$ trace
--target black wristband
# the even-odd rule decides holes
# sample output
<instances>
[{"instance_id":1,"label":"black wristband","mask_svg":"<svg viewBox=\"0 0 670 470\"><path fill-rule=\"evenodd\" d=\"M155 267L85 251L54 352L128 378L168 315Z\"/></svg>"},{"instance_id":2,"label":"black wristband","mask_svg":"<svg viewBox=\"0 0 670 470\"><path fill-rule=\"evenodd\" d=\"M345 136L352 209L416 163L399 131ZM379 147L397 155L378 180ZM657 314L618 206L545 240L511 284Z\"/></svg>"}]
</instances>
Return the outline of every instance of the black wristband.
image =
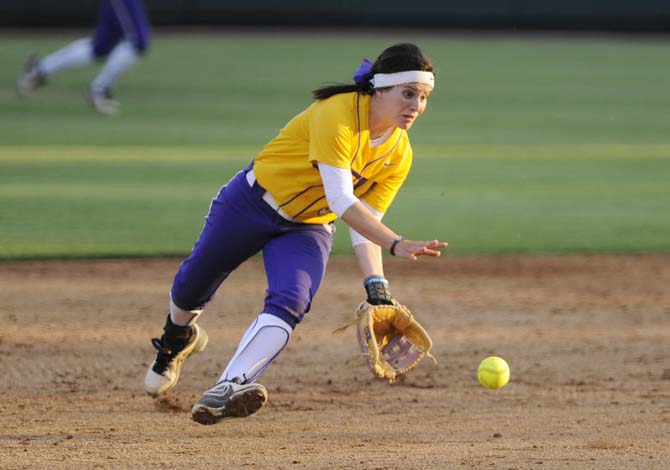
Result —
<instances>
[{"instance_id":1,"label":"black wristband","mask_svg":"<svg viewBox=\"0 0 670 470\"><path fill-rule=\"evenodd\" d=\"M393 304L393 299L389 287L389 282L383 277L374 275L368 277L364 280L364 284L367 294L367 302L373 305L389 305Z\"/></svg>"},{"instance_id":2,"label":"black wristband","mask_svg":"<svg viewBox=\"0 0 670 470\"><path fill-rule=\"evenodd\" d=\"M405 237L401 236L398 236L393 242L390 248L389 249L391 255L395 256L395 249L397 245L400 241L405 240Z\"/></svg>"}]
</instances>

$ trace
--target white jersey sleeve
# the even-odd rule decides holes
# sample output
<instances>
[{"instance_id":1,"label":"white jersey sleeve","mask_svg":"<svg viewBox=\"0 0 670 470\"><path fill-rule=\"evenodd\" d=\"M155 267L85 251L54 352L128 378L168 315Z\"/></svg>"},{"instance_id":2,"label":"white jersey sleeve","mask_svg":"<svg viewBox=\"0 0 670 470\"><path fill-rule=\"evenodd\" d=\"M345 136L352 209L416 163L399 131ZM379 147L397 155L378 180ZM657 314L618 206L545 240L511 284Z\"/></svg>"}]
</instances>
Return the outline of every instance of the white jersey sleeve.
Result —
<instances>
[{"instance_id":1,"label":"white jersey sleeve","mask_svg":"<svg viewBox=\"0 0 670 470\"><path fill-rule=\"evenodd\" d=\"M324 189L329 209L339 217L353 204L358 200L354 193L352 178L349 170L318 162L318 166L324 186Z\"/></svg>"},{"instance_id":2,"label":"white jersey sleeve","mask_svg":"<svg viewBox=\"0 0 670 470\"><path fill-rule=\"evenodd\" d=\"M318 163L318 167L324 184L324 189L329 207L339 218L354 203L360 200L355 196L353 190L353 185L350 171L322 163ZM352 228L348 227L353 246L365 243L371 243L370 241ZM376 219L381 220L384 214L373 208L363 200L360 201L372 214Z\"/></svg>"}]
</instances>

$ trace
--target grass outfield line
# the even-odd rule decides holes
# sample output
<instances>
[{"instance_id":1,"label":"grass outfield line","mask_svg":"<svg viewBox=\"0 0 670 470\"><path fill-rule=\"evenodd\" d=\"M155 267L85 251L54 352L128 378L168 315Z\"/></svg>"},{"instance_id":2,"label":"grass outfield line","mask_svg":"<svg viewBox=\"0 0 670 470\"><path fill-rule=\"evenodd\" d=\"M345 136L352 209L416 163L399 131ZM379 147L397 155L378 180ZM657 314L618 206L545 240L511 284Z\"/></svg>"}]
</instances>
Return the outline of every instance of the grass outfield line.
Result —
<instances>
[{"instance_id":1,"label":"grass outfield line","mask_svg":"<svg viewBox=\"0 0 670 470\"><path fill-rule=\"evenodd\" d=\"M184 161L186 154L192 162L199 161L210 162L228 158L249 160L260 150L259 146L218 147L214 146L187 146L183 147L139 146L98 147L94 146L66 146L25 145L27 146L0 146L0 162L22 161L28 158L32 161L89 161L94 154L96 161L136 161L139 154L144 161ZM670 144L587 144L573 145L565 144L561 145L446 145L436 146L424 145L414 146L415 159L431 158L444 159L469 158L551 158L593 159L602 158L649 158L670 159Z\"/></svg>"},{"instance_id":2,"label":"grass outfield line","mask_svg":"<svg viewBox=\"0 0 670 470\"><path fill-rule=\"evenodd\" d=\"M477 146L417 147L413 171L384 221L410 238L435 237L449 241L451 253L612 251L619 252L670 251L670 219L661 215L670 213L670 146L654 145L505 146ZM30 147L0 147L0 218L3 228L0 245L2 259L31 258L182 256L188 252L199 231L210 200L225 181L249 162L253 148L71 147L34 146ZM334 253L350 253L348 234L340 222Z\"/></svg>"}]
</instances>

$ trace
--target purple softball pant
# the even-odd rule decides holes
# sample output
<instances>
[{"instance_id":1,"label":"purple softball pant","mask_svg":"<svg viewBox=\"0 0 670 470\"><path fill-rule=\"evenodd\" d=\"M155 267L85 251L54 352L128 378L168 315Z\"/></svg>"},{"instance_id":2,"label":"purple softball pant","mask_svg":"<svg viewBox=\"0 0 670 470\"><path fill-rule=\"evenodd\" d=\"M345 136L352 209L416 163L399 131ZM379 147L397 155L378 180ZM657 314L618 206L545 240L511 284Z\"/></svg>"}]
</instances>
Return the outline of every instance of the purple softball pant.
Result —
<instances>
[{"instance_id":1,"label":"purple softball pant","mask_svg":"<svg viewBox=\"0 0 670 470\"><path fill-rule=\"evenodd\" d=\"M148 48L150 39L150 25L145 9L141 0L102 0L98 17L95 35L93 41L93 49L95 57L99 58L108 55L115 46L124 38L130 42L138 53L142 53Z\"/></svg>"},{"instance_id":2,"label":"purple softball pant","mask_svg":"<svg viewBox=\"0 0 670 470\"><path fill-rule=\"evenodd\" d=\"M186 310L199 310L209 302L220 285L241 263L262 250L268 285L263 312L275 315L295 327L309 310L313 298L321 284L332 245L333 235L333 225L304 224L286 220L262 199L265 191L257 182L250 186L245 176L251 166L236 175L223 187L212 201L203 229L190 254L181 264L175 277L171 291L172 301L180 308Z\"/></svg>"}]
</instances>

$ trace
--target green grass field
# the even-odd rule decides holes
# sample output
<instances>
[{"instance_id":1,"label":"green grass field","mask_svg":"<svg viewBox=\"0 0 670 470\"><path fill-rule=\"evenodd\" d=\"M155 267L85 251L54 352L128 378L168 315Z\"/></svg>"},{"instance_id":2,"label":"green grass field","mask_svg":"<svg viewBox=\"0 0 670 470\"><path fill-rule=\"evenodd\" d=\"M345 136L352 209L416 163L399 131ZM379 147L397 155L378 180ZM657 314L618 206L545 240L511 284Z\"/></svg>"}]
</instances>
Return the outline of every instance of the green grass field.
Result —
<instances>
[{"instance_id":1,"label":"green grass field","mask_svg":"<svg viewBox=\"0 0 670 470\"><path fill-rule=\"evenodd\" d=\"M437 84L426 113L411 132L415 153L415 167L385 220L393 229L410 237L445 239L453 253L489 252L668 251L670 247L670 98L666 79L670 74L670 42L649 40L464 38L408 35L367 37L323 35L170 35L157 33L150 56L120 82L118 93L124 113L112 119L94 115L83 102L83 92L95 69L76 70L52 78L48 87L26 101L16 97L12 86L25 57L32 51L48 52L78 36L64 33L49 37L11 36L0 42L0 233L0 259L27 258L182 255L188 252L200 229L211 197L291 117L310 102L309 90L326 82L346 82L364 55L372 59L385 45L408 39L421 45L438 66ZM336 234L336 253L351 251L345 229Z\"/></svg>"}]
</instances>

